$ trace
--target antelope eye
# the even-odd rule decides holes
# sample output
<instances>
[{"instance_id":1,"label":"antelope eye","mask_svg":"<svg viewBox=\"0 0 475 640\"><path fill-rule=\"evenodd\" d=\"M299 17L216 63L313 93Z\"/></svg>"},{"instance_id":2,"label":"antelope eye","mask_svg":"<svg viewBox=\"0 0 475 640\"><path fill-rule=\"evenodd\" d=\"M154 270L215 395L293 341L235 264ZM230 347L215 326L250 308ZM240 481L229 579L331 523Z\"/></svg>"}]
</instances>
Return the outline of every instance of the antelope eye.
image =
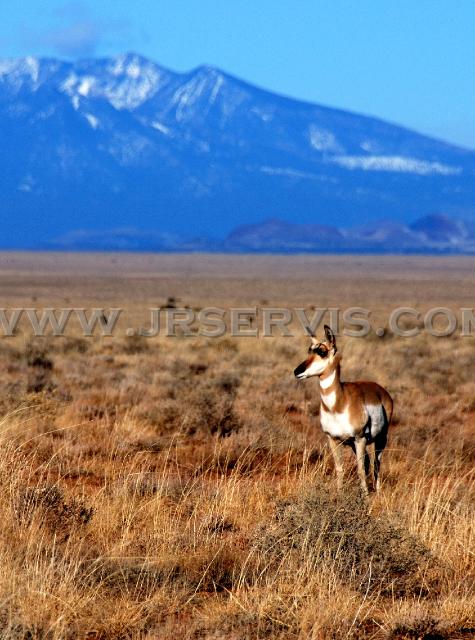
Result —
<instances>
[{"instance_id":1,"label":"antelope eye","mask_svg":"<svg viewBox=\"0 0 475 640\"><path fill-rule=\"evenodd\" d=\"M315 346L314 351L321 357L326 357L328 353L328 350L322 345L320 345L316 347Z\"/></svg>"},{"instance_id":2,"label":"antelope eye","mask_svg":"<svg viewBox=\"0 0 475 640\"><path fill-rule=\"evenodd\" d=\"M315 353L321 357L326 357L328 351L324 345L317 345L315 346L311 346L309 349L309 353Z\"/></svg>"}]
</instances>

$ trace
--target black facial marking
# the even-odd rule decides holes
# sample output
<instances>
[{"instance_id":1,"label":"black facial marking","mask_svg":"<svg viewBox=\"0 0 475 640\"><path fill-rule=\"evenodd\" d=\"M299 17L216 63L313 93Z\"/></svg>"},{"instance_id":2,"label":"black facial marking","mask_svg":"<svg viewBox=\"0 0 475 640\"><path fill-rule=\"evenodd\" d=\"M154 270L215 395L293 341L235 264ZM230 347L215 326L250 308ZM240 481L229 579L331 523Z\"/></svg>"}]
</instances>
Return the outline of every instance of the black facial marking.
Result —
<instances>
[{"instance_id":1,"label":"black facial marking","mask_svg":"<svg viewBox=\"0 0 475 640\"><path fill-rule=\"evenodd\" d=\"M323 358L327 356L328 354L328 350L326 346L322 344L317 345L309 347L309 352L314 353L318 355Z\"/></svg>"},{"instance_id":2,"label":"black facial marking","mask_svg":"<svg viewBox=\"0 0 475 640\"><path fill-rule=\"evenodd\" d=\"M294 370L294 374L296 377L300 374L304 373L306 369L306 362L303 362Z\"/></svg>"}]
</instances>

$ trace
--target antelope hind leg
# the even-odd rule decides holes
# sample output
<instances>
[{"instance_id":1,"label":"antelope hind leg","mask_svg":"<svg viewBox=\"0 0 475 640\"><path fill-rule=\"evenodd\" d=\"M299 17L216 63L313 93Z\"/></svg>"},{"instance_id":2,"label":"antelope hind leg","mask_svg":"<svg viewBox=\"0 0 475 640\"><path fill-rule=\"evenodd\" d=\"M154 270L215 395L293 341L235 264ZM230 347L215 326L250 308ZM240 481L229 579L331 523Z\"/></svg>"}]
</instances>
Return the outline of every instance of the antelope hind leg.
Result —
<instances>
[{"instance_id":1,"label":"antelope hind leg","mask_svg":"<svg viewBox=\"0 0 475 640\"><path fill-rule=\"evenodd\" d=\"M378 492L380 488L380 479L379 477L381 461L382 454L387 443L387 430L383 432L376 438L374 446L375 450L374 461L374 476L375 488Z\"/></svg>"}]
</instances>

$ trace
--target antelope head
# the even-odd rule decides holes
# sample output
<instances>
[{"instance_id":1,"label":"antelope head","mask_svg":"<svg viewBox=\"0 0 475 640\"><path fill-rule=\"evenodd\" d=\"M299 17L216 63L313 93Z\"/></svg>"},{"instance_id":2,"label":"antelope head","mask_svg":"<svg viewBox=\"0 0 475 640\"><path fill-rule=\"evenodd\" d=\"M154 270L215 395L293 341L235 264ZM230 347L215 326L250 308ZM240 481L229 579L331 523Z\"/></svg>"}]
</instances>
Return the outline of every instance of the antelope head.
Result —
<instances>
[{"instance_id":1,"label":"antelope head","mask_svg":"<svg viewBox=\"0 0 475 640\"><path fill-rule=\"evenodd\" d=\"M313 335L311 335L311 344L309 348L307 358L294 369L294 374L297 379L303 379L314 376L320 376L333 361L337 350L336 345L336 341L334 333L328 325L324 325L325 335L325 341L321 342Z\"/></svg>"}]
</instances>

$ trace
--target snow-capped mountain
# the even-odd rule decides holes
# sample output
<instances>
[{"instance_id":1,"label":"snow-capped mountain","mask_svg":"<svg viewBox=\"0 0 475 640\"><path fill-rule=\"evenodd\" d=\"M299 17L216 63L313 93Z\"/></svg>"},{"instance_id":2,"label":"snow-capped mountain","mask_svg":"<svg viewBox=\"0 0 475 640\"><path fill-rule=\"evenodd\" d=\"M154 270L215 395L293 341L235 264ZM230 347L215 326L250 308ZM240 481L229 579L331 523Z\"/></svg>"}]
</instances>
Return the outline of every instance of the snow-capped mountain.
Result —
<instances>
[{"instance_id":1,"label":"snow-capped mountain","mask_svg":"<svg viewBox=\"0 0 475 640\"><path fill-rule=\"evenodd\" d=\"M0 243L1 247L70 246L73 238L104 237L104 247L113 248L118 229L130 229L136 244L144 237L224 237L239 225L251 225L265 218L276 218L319 227L321 244L335 242L334 234L327 235L328 227L345 228L391 218L406 228L411 220L442 210L454 217L475 219L475 153L376 119L286 98L255 87L214 68L203 66L184 74L172 72L134 53L110 58L67 62L51 59L26 58L0 61L0 210L3 222Z\"/></svg>"}]
</instances>

